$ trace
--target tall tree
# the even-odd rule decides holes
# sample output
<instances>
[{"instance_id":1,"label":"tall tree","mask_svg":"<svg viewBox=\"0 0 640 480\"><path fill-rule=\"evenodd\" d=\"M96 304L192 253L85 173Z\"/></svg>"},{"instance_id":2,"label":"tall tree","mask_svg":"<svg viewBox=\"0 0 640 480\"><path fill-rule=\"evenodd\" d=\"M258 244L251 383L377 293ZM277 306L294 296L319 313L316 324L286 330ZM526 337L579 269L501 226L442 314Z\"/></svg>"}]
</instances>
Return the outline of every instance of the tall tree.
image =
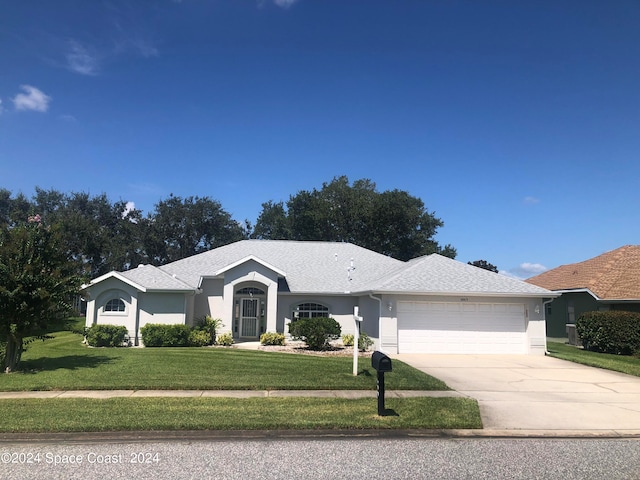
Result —
<instances>
[{"instance_id":1,"label":"tall tree","mask_svg":"<svg viewBox=\"0 0 640 480\"><path fill-rule=\"evenodd\" d=\"M251 235L252 238L261 239L283 240L291 238L291 229L289 220L283 202L274 203L270 201L262 204L262 210Z\"/></svg>"},{"instance_id":2,"label":"tall tree","mask_svg":"<svg viewBox=\"0 0 640 480\"><path fill-rule=\"evenodd\" d=\"M334 241L350 242L401 260L407 260L424 254L439 253L455 259L456 251L451 245L441 247L433 238L443 222L428 211L420 199L400 190L378 192L374 183L367 179L357 180L351 185L347 177L342 176L322 185L321 190L301 191L289 197L285 210L283 203L266 202L254 230L260 234L257 238ZM286 225L290 230L287 237L284 229L278 231L277 238L273 233L276 225Z\"/></svg>"},{"instance_id":3,"label":"tall tree","mask_svg":"<svg viewBox=\"0 0 640 480\"><path fill-rule=\"evenodd\" d=\"M76 295L83 279L78 274L78 269L63 247L62 237L56 228L47 228L41 222L40 215L30 216L28 223L12 227L5 227L0 232L0 308L0 336L5 344L5 352L3 360L4 372L14 371L19 364L24 347L25 338L46 328L51 321L63 318L72 311L71 299Z\"/></svg>"},{"instance_id":4,"label":"tall tree","mask_svg":"<svg viewBox=\"0 0 640 480\"><path fill-rule=\"evenodd\" d=\"M207 197L188 197L184 199L177 196L170 195L168 199L160 201L155 207L155 212L147 218L143 225L147 230L144 236L144 243L145 252L150 262L157 265L185 258L247 237L247 233L244 227L232 219L231 215L223 209L220 203Z\"/></svg>"}]
</instances>

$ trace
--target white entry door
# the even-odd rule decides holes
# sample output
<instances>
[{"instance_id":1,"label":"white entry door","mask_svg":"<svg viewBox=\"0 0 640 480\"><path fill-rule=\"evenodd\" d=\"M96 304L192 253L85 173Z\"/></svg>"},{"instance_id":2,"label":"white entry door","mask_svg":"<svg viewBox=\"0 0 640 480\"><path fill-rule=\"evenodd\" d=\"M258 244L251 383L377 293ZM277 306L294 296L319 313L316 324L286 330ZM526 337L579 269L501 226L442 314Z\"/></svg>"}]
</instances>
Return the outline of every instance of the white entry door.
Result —
<instances>
[{"instance_id":1,"label":"white entry door","mask_svg":"<svg viewBox=\"0 0 640 480\"><path fill-rule=\"evenodd\" d=\"M259 313L259 300L255 298L243 298L241 301L240 332L240 338L256 338L258 335Z\"/></svg>"}]
</instances>

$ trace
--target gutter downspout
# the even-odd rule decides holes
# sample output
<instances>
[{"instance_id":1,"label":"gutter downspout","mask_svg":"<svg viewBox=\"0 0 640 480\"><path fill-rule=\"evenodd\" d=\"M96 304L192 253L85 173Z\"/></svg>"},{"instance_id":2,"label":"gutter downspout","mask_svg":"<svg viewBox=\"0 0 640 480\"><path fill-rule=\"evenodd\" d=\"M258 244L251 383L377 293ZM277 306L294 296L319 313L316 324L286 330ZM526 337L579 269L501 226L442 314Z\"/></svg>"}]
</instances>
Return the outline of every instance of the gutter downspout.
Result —
<instances>
[{"instance_id":1,"label":"gutter downspout","mask_svg":"<svg viewBox=\"0 0 640 480\"><path fill-rule=\"evenodd\" d=\"M547 350L546 345L547 345L546 338L546 327L547 323L546 316L546 305L550 304L556 298L552 298L546 301L543 301L543 320L545 324L545 356L550 355L550 352Z\"/></svg>"},{"instance_id":2,"label":"gutter downspout","mask_svg":"<svg viewBox=\"0 0 640 480\"><path fill-rule=\"evenodd\" d=\"M371 293L369 293L369 297L374 300L378 302L379 309L378 314L378 326L379 346L379 350L383 351L382 340L382 324L381 320L382 302L381 298L376 297Z\"/></svg>"}]
</instances>

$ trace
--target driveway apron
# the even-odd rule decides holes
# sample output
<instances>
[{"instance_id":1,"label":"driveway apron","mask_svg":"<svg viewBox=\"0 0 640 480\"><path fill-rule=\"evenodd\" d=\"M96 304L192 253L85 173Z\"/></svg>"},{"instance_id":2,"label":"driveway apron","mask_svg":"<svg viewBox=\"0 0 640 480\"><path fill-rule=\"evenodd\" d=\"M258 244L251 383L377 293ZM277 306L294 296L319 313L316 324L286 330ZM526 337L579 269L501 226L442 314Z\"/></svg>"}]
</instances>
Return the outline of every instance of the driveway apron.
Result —
<instances>
[{"instance_id":1,"label":"driveway apron","mask_svg":"<svg viewBox=\"0 0 640 480\"><path fill-rule=\"evenodd\" d=\"M624 374L581 365L547 356L511 355L450 355L400 354L393 357L443 381L451 388L478 401L484 428L496 430L530 430L585 431L596 433L640 434L640 378Z\"/></svg>"}]
</instances>

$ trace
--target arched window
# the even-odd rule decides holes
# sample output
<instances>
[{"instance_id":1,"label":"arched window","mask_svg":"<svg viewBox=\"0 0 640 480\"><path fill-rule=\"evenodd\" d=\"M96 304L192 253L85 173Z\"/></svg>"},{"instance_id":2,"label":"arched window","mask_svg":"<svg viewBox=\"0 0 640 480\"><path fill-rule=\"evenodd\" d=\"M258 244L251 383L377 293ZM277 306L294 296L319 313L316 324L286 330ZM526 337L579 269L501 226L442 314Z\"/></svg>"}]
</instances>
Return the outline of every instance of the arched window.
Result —
<instances>
[{"instance_id":1,"label":"arched window","mask_svg":"<svg viewBox=\"0 0 640 480\"><path fill-rule=\"evenodd\" d=\"M295 308L293 314L292 318L307 318L326 317L330 316L329 308L321 304L308 302L300 304Z\"/></svg>"},{"instance_id":2,"label":"arched window","mask_svg":"<svg viewBox=\"0 0 640 480\"><path fill-rule=\"evenodd\" d=\"M124 312L126 311L126 307L124 301L120 299L111 299L105 304L104 311L107 312Z\"/></svg>"},{"instance_id":3,"label":"arched window","mask_svg":"<svg viewBox=\"0 0 640 480\"><path fill-rule=\"evenodd\" d=\"M238 290L237 290L236 294L239 295L251 295L249 296L258 295L265 295L265 292L261 289L254 287L245 287Z\"/></svg>"}]
</instances>

